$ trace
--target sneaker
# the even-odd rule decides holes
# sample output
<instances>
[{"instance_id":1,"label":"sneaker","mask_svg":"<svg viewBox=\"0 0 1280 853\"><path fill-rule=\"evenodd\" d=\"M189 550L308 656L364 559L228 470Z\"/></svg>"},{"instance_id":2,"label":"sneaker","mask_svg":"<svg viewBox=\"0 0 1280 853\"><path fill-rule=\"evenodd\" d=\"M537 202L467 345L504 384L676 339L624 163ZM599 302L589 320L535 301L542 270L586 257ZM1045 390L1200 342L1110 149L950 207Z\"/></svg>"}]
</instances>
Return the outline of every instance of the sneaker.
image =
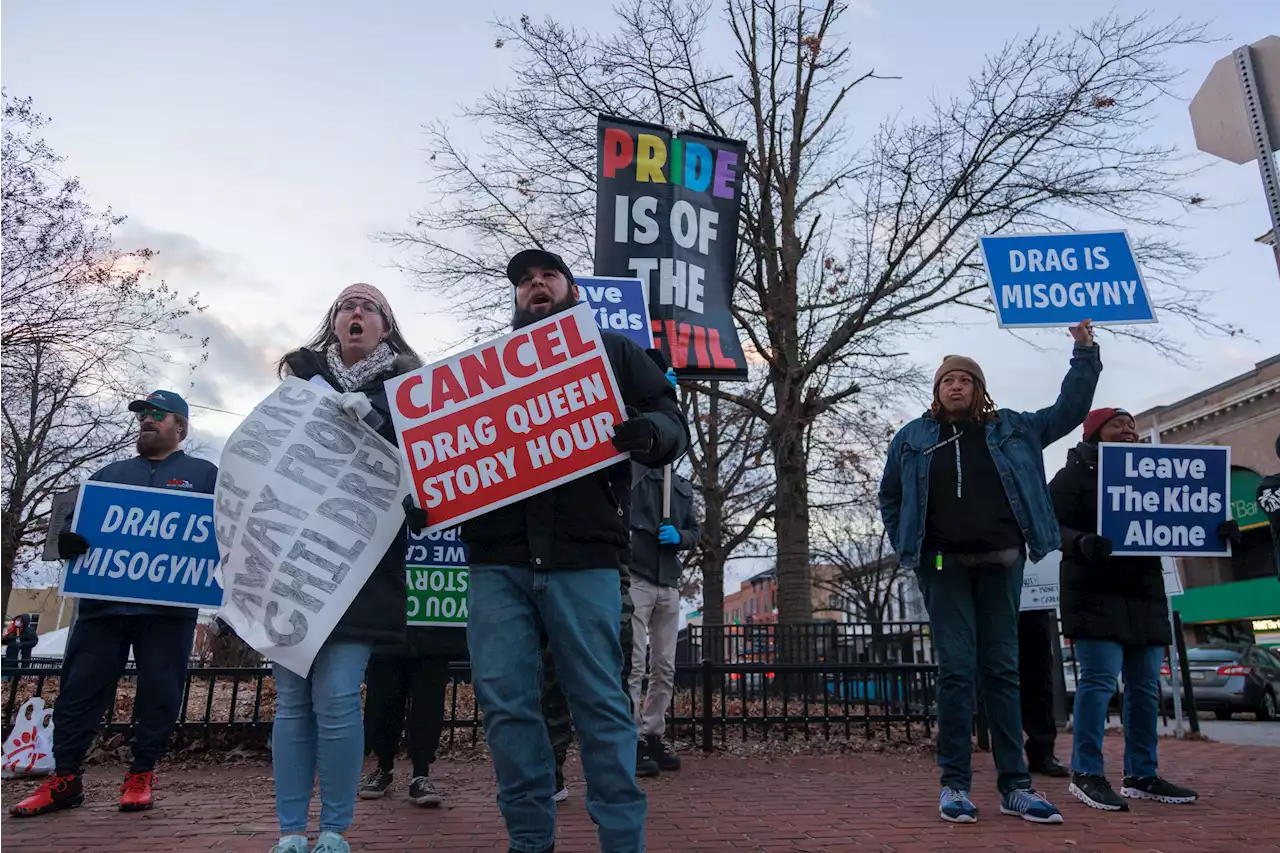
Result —
<instances>
[{"instance_id":1,"label":"sneaker","mask_svg":"<svg viewBox=\"0 0 1280 853\"><path fill-rule=\"evenodd\" d=\"M1069 790L1071 794L1091 808L1107 811L1129 812L1128 804L1112 788L1105 776L1077 773L1073 775Z\"/></svg>"},{"instance_id":2,"label":"sneaker","mask_svg":"<svg viewBox=\"0 0 1280 853\"><path fill-rule=\"evenodd\" d=\"M276 845L272 847L270 853L308 853L307 840L305 836L295 835L282 837Z\"/></svg>"},{"instance_id":3,"label":"sneaker","mask_svg":"<svg viewBox=\"0 0 1280 853\"><path fill-rule=\"evenodd\" d=\"M956 823L973 823L977 821L978 811L970 799L967 791L960 790L949 787L942 787L940 794L939 805L940 815L944 821Z\"/></svg>"},{"instance_id":4,"label":"sneaker","mask_svg":"<svg viewBox=\"0 0 1280 853\"><path fill-rule=\"evenodd\" d=\"M121 795L118 808L123 812L141 811L151 809L154 803L152 788L154 774L152 771L138 772L131 771L127 773L120 789Z\"/></svg>"},{"instance_id":5,"label":"sneaker","mask_svg":"<svg viewBox=\"0 0 1280 853\"><path fill-rule=\"evenodd\" d=\"M358 797L366 799L382 798L393 781L393 772L377 768L361 778L358 790Z\"/></svg>"},{"instance_id":6,"label":"sneaker","mask_svg":"<svg viewBox=\"0 0 1280 853\"><path fill-rule=\"evenodd\" d=\"M1123 797L1153 800L1164 803L1175 804L1183 804L1195 802L1199 795L1193 790L1173 784L1157 776L1140 778L1126 776L1123 780L1120 793Z\"/></svg>"},{"instance_id":7,"label":"sneaker","mask_svg":"<svg viewBox=\"0 0 1280 853\"><path fill-rule=\"evenodd\" d=\"M655 735L645 737L649 755L663 772L680 770L681 764L680 757L670 752L660 737Z\"/></svg>"},{"instance_id":8,"label":"sneaker","mask_svg":"<svg viewBox=\"0 0 1280 853\"><path fill-rule=\"evenodd\" d=\"M77 773L55 773L39 786L32 794L10 808L10 814L15 817L34 816L80 806L84 800L82 777Z\"/></svg>"},{"instance_id":9,"label":"sneaker","mask_svg":"<svg viewBox=\"0 0 1280 853\"><path fill-rule=\"evenodd\" d=\"M636 777L642 778L657 777L660 773L660 767L650 754L648 744L643 739L637 742L636 768L635 773Z\"/></svg>"},{"instance_id":10,"label":"sneaker","mask_svg":"<svg viewBox=\"0 0 1280 853\"><path fill-rule=\"evenodd\" d=\"M350 849L349 845L341 835L330 831L325 831L320 833L316 845L310 853L350 853Z\"/></svg>"},{"instance_id":11,"label":"sneaker","mask_svg":"<svg viewBox=\"0 0 1280 853\"><path fill-rule=\"evenodd\" d=\"M1059 824L1063 822L1062 814L1041 794L1029 789L1019 789L1003 794L1000 810L1002 814L1018 816L1025 820L1038 823Z\"/></svg>"},{"instance_id":12,"label":"sneaker","mask_svg":"<svg viewBox=\"0 0 1280 853\"><path fill-rule=\"evenodd\" d=\"M410 784L408 797L410 801L417 805L424 806L440 806L442 799L441 795L426 775L414 776Z\"/></svg>"},{"instance_id":13,"label":"sneaker","mask_svg":"<svg viewBox=\"0 0 1280 853\"><path fill-rule=\"evenodd\" d=\"M556 791L553 797L553 801L557 803L563 802L569 798L569 791L565 782L562 765L557 764L555 772L555 787Z\"/></svg>"}]
</instances>

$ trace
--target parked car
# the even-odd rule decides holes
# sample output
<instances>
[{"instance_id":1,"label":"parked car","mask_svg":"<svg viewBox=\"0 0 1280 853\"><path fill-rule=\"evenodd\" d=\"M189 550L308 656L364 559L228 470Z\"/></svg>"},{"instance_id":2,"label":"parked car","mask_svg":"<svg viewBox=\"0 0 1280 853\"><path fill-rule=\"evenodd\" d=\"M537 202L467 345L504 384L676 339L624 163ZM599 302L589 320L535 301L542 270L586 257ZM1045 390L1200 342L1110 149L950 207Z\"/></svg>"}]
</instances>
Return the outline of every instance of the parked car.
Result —
<instances>
[{"instance_id":1,"label":"parked car","mask_svg":"<svg viewBox=\"0 0 1280 853\"><path fill-rule=\"evenodd\" d=\"M1212 711L1219 720L1227 720L1236 712L1253 712L1259 720L1272 721L1277 719L1280 690L1280 658L1265 648L1247 644L1213 644L1188 648L1187 657L1196 711ZM1172 690L1168 665L1161 667L1161 682L1167 694Z\"/></svg>"}]
</instances>

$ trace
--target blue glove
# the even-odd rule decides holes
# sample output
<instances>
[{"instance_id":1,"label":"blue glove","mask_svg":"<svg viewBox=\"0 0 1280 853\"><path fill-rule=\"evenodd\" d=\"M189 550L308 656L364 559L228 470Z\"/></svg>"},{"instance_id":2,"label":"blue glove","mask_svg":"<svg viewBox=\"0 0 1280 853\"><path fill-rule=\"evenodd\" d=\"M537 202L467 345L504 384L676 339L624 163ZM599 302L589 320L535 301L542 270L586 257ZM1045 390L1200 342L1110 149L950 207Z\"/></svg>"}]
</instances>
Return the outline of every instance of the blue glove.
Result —
<instances>
[{"instance_id":1,"label":"blue glove","mask_svg":"<svg viewBox=\"0 0 1280 853\"><path fill-rule=\"evenodd\" d=\"M673 368L668 368L665 372L665 376L674 389L678 390L678 384L677 377Z\"/></svg>"},{"instance_id":2,"label":"blue glove","mask_svg":"<svg viewBox=\"0 0 1280 853\"><path fill-rule=\"evenodd\" d=\"M658 540L661 544L670 545L678 545L680 542L680 535L677 529L673 525L665 524L659 527L658 532Z\"/></svg>"}]
</instances>

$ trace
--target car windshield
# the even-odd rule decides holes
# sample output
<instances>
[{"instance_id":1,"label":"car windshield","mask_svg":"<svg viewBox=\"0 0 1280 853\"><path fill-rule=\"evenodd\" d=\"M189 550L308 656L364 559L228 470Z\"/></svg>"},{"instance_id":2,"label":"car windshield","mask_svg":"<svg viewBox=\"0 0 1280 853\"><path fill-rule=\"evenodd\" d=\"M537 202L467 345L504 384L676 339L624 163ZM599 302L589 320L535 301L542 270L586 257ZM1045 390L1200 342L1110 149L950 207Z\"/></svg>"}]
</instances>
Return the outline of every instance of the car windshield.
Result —
<instances>
[{"instance_id":1,"label":"car windshield","mask_svg":"<svg viewBox=\"0 0 1280 853\"><path fill-rule=\"evenodd\" d=\"M1212 663L1225 663L1237 660L1240 655L1240 650L1225 648L1189 648L1187 654L1189 662Z\"/></svg>"}]
</instances>

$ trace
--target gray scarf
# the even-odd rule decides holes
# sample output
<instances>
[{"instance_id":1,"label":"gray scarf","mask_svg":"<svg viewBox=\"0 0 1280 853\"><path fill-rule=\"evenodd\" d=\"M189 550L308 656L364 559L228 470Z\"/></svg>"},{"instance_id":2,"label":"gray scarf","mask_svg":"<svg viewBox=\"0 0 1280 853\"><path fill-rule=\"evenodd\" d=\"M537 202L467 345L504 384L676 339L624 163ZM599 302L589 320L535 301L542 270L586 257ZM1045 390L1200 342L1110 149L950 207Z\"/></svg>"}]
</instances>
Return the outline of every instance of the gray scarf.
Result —
<instances>
[{"instance_id":1,"label":"gray scarf","mask_svg":"<svg viewBox=\"0 0 1280 853\"><path fill-rule=\"evenodd\" d=\"M395 355L388 344L384 341L379 344L377 348L364 358L350 367L345 366L341 357L340 343L335 342L329 346L326 353L328 366L332 374L340 386L339 391L348 392L359 389L393 366Z\"/></svg>"}]
</instances>

